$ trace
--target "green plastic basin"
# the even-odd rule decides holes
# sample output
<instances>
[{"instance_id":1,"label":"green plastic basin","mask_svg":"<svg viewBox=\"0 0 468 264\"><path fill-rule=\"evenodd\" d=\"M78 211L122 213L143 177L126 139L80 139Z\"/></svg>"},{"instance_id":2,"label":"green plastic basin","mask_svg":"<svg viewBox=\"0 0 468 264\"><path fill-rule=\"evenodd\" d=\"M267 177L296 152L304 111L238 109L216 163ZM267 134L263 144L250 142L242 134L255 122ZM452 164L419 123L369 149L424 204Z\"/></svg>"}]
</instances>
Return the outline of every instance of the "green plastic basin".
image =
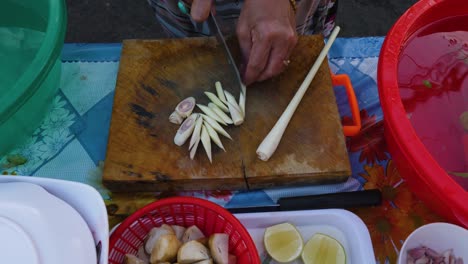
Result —
<instances>
[{"instance_id":1,"label":"green plastic basin","mask_svg":"<svg viewBox=\"0 0 468 264\"><path fill-rule=\"evenodd\" d=\"M66 7L65 0L0 0L0 157L26 141L40 124L51 106L59 86L61 71L61 65L60 56L64 41L66 26Z\"/></svg>"}]
</instances>

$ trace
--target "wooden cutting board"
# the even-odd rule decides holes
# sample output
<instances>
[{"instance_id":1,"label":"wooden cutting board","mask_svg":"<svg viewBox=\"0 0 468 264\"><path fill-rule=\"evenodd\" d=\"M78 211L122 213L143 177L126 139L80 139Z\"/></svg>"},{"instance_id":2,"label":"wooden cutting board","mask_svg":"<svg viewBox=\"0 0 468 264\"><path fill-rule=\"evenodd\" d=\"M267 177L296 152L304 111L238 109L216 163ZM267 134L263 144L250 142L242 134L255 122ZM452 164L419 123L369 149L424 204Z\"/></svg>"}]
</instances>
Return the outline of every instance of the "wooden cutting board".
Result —
<instances>
[{"instance_id":1,"label":"wooden cutting board","mask_svg":"<svg viewBox=\"0 0 468 264\"><path fill-rule=\"evenodd\" d=\"M222 138L226 153L213 144L213 164L209 162L201 143L194 160L189 159L188 142L180 148L173 143L174 136L179 126L169 122L168 117L180 101L189 96L196 97L197 103L208 104L204 91L215 92L214 82L221 81L224 88L238 97L239 92L233 84L234 78L224 57L222 49L213 38L168 39L160 40L124 40L119 68L106 158L103 176L104 184L112 191L212 190L218 189L235 190L341 182L347 179L351 173L349 161L327 62L323 63L292 119L275 154L266 162L259 160L256 155L257 147L278 119L302 82L323 47L323 38L319 36L301 36L291 58L291 63L285 72L273 79L248 87L245 122L240 127L232 126L225 128L234 141ZM239 59L239 51L236 39L228 39L234 58Z\"/></svg>"}]
</instances>

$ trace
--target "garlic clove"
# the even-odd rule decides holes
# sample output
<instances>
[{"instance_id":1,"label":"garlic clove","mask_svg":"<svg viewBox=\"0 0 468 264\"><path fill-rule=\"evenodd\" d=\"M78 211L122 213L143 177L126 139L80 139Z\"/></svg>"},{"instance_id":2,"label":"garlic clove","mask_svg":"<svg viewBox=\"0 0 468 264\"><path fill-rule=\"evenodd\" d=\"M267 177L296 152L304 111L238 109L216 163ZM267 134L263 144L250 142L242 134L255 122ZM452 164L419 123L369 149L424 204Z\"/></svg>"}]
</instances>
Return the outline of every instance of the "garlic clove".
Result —
<instances>
[{"instance_id":1,"label":"garlic clove","mask_svg":"<svg viewBox=\"0 0 468 264\"><path fill-rule=\"evenodd\" d=\"M227 125L215 112L208 107L200 104L197 104L197 108L198 106L200 110L201 110L208 116L220 123L224 125Z\"/></svg>"},{"instance_id":2,"label":"garlic clove","mask_svg":"<svg viewBox=\"0 0 468 264\"><path fill-rule=\"evenodd\" d=\"M224 151L226 152L226 151L218 135L214 129L210 126L208 122L204 122L203 126L206 127L208 133L210 137L216 145Z\"/></svg>"},{"instance_id":3,"label":"garlic clove","mask_svg":"<svg viewBox=\"0 0 468 264\"><path fill-rule=\"evenodd\" d=\"M192 112L195 107L196 101L194 97L188 97L183 100L176 106L175 110L180 116L184 118L190 116Z\"/></svg>"},{"instance_id":4,"label":"garlic clove","mask_svg":"<svg viewBox=\"0 0 468 264\"><path fill-rule=\"evenodd\" d=\"M205 92L205 94L213 103L219 107L219 109L220 109L225 112L229 112L228 107L214 94L210 92Z\"/></svg>"},{"instance_id":5,"label":"garlic clove","mask_svg":"<svg viewBox=\"0 0 468 264\"><path fill-rule=\"evenodd\" d=\"M183 120L182 116L179 115L177 111L174 111L169 117L169 121L172 123L177 124L181 124Z\"/></svg>"},{"instance_id":6,"label":"garlic clove","mask_svg":"<svg viewBox=\"0 0 468 264\"><path fill-rule=\"evenodd\" d=\"M232 140L232 137L224 130L220 124L219 124L213 119L206 115L202 114L203 119L207 121L213 129L224 136Z\"/></svg>"},{"instance_id":7,"label":"garlic clove","mask_svg":"<svg viewBox=\"0 0 468 264\"><path fill-rule=\"evenodd\" d=\"M174 143L179 146L182 146L190 136L191 135L193 131L195 126L195 122L198 116L198 114L193 114L188 117L182 124L179 128L174 138Z\"/></svg>"},{"instance_id":8,"label":"garlic clove","mask_svg":"<svg viewBox=\"0 0 468 264\"><path fill-rule=\"evenodd\" d=\"M225 96L224 91L220 82L218 81L214 83L216 84L215 85L217 93L218 98L224 103L227 104L227 101Z\"/></svg>"},{"instance_id":9,"label":"garlic clove","mask_svg":"<svg viewBox=\"0 0 468 264\"><path fill-rule=\"evenodd\" d=\"M213 103L209 103L208 106L211 109L226 123L229 124L233 124L233 123L232 119L221 110L217 105Z\"/></svg>"},{"instance_id":10,"label":"garlic clove","mask_svg":"<svg viewBox=\"0 0 468 264\"><path fill-rule=\"evenodd\" d=\"M195 142L199 140L201 134L201 130L203 123L203 118L200 116L198 116L196 120L195 127L193 131L189 146L189 150L192 148L195 143Z\"/></svg>"},{"instance_id":11,"label":"garlic clove","mask_svg":"<svg viewBox=\"0 0 468 264\"><path fill-rule=\"evenodd\" d=\"M203 124L202 128L201 139L202 143L207 155L210 162L211 163L212 163L211 146L211 142L210 137L207 130L205 126Z\"/></svg>"}]
</instances>

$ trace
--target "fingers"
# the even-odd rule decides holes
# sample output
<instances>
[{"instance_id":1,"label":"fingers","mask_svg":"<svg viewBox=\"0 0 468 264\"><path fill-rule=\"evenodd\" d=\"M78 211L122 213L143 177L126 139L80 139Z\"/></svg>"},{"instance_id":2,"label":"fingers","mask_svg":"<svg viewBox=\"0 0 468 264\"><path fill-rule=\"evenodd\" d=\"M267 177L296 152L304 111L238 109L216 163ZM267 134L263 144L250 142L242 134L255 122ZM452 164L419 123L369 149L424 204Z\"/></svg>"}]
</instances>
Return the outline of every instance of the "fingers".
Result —
<instances>
[{"instance_id":1,"label":"fingers","mask_svg":"<svg viewBox=\"0 0 468 264\"><path fill-rule=\"evenodd\" d=\"M248 60L244 76L244 82L247 86L256 81L259 76L265 68L266 64L267 64L270 53L272 42L270 36L266 35L259 34L257 30L253 29L251 32L251 43L252 47L248 55Z\"/></svg>"},{"instance_id":2,"label":"fingers","mask_svg":"<svg viewBox=\"0 0 468 264\"><path fill-rule=\"evenodd\" d=\"M194 0L192 1L191 10L191 15L192 19L196 22L201 22L205 21L208 17L210 13L212 5L212 0Z\"/></svg>"},{"instance_id":3,"label":"fingers","mask_svg":"<svg viewBox=\"0 0 468 264\"><path fill-rule=\"evenodd\" d=\"M273 43L269 58L265 68L262 73L258 76L257 81L263 81L272 77L284 71L287 65L285 63L289 58L297 42L297 37L294 32L291 31L289 34L285 34L283 38L278 38Z\"/></svg>"}]
</instances>

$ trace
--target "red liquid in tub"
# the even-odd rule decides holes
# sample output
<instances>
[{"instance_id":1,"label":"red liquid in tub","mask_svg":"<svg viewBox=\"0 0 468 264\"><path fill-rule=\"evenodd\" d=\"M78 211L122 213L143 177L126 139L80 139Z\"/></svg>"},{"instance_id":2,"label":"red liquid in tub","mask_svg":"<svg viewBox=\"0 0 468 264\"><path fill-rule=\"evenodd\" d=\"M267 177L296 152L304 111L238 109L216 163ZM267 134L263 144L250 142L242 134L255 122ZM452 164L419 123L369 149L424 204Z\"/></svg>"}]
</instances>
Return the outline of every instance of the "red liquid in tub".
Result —
<instances>
[{"instance_id":1,"label":"red liquid in tub","mask_svg":"<svg viewBox=\"0 0 468 264\"><path fill-rule=\"evenodd\" d=\"M468 131L464 129L460 119L461 114L468 111L468 16L459 16L451 18L444 19L428 25L415 32L408 40L403 48L398 65L398 79L401 98L409 119L420 139L436 161L443 168L466 190L468 190L468 177L457 176L453 173L468 173Z\"/></svg>"}]
</instances>

